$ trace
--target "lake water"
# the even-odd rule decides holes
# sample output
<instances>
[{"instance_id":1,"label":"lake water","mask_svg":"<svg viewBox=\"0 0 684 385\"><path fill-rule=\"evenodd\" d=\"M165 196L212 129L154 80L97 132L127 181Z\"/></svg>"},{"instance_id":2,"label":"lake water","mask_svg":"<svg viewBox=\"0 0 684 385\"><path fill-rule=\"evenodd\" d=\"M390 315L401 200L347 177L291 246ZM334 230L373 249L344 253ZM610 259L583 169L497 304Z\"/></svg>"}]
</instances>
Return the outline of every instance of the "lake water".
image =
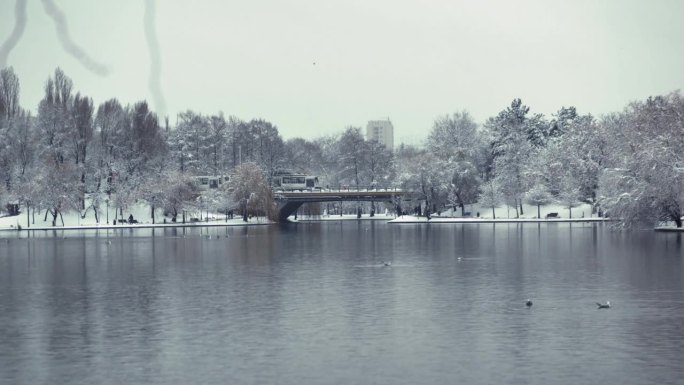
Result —
<instances>
[{"instance_id":1,"label":"lake water","mask_svg":"<svg viewBox=\"0 0 684 385\"><path fill-rule=\"evenodd\" d=\"M647 232L618 233L601 224L391 225L381 222L347 222L219 228L113 230L0 233L0 384L450 384L454 383L565 384L684 384L684 254L681 235ZM612 309L598 311L595 301L612 303ZM527 298L534 300L531 309L524 306Z\"/></svg>"}]
</instances>

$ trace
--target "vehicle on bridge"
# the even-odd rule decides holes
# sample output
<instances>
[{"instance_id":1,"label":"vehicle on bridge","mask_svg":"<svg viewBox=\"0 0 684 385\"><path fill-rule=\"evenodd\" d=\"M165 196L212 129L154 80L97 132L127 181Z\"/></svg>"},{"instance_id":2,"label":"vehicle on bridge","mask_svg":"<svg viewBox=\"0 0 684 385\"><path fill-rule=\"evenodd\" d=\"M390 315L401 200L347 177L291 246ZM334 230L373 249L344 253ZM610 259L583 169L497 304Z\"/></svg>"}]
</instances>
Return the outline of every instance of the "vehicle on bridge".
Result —
<instances>
[{"instance_id":1,"label":"vehicle on bridge","mask_svg":"<svg viewBox=\"0 0 684 385\"><path fill-rule=\"evenodd\" d=\"M193 176L192 178L194 182L199 188L201 190L216 189L220 187L223 183L227 183L231 179L227 176L211 175L206 175L204 176Z\"/></svg>"},{"instance_id":2,"label":"vehicle on bridge","mask_svg":"<svg viewBox=\"0 0 684 385\"><path fill-rule=\"evenodd\" d=\"M286 172L279 173L276 173L273 178L272 183L274 190L288 191L297 190L308 190L310 191L322 189L319 185L319 178L316 176Z\"/></svg>"}]
</instances>

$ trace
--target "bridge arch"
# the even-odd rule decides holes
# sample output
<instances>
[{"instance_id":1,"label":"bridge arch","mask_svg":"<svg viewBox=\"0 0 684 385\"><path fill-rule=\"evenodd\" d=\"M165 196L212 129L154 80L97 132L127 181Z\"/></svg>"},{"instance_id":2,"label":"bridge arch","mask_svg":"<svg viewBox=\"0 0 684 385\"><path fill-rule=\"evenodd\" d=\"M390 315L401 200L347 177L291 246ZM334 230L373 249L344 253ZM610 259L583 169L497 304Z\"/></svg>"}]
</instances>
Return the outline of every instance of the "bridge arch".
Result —
<instances>
[{"instance_id":1,"label":"bridge arch","mask_svg":"<svg viewBox=\"0 0 684 385\"><path fill-rule=\"evenodd\" d=\"M393 202L396 197L403 197L404 193L401 189L383 189L381 190L348 190L332 191L328 190L314 191L296 191L278 192L274 193L278 206L278 218L280 222L284 221L298 209L303 203L337 202L350 201L362 201L367 202L371 201L382 202Z\"/></svg>"}]
</instances>

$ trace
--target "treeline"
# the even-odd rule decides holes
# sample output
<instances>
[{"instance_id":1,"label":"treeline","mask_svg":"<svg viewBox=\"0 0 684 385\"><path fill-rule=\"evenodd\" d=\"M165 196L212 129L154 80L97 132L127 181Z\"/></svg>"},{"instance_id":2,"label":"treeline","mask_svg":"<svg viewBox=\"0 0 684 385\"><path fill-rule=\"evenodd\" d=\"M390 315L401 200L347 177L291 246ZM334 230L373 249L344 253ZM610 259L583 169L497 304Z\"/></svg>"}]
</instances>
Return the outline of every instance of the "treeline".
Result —
<instances>
[{"instance_id":1,"label":"treeline","mask_svg":"<svg viewBox=\"0 0 684 385\"><path fill-rule=\"evenodd\" d=\"M43 212L55 222L64 210L78 210L84 216L91 211L98 219L105 205L124 210L135 202L144 201L152 207L152 221L157 208L174 217L189 209L241 208L243 216L250 212L267 214L273 210L267 187L275 172L283 170L318 175L323 186L400 187L412 192L427 214L476 203L491 209L507 204L519 215L524 215L523 203L539 206L555 202L571 209L583 202L624 221L627 226L670 220L681 226L681 209L684 202L682 148L684 137L684 104L678 92L629 104L623 111L598 118L579 114L574 107L563 107L549 118L532 112L519 99L480 126L464 111L436 119L422 146L401 145L393 150L365 139L360 127L347 127L338 134L311 139L297 138L284 141L275 125L262 119L243 120L235 116L205 115L190 111L179 114L173 122L160 120L144 101L126 106L114 98L95 106L92 99L73 90L73 83L59 68L46 82L36 117L19 107L19 82L11 67L0 72L0 202L18 203L32 215ZM191 177L199 175L234 175L230 187L200 195ZM9 211L18 211L18 206L9 204Z\"/></svg>"}]
</instances>

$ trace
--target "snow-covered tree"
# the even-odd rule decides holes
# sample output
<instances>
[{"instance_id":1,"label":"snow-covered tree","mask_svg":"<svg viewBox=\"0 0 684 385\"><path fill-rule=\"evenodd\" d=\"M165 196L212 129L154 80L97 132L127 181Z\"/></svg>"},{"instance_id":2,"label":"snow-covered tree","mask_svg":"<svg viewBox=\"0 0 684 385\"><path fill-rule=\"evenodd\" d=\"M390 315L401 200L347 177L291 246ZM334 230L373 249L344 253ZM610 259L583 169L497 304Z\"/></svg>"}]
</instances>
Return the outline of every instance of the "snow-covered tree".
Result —
<instances>
[{"instance_id":1,"label":"snow-covered tree","mask_svg":"<svg viewBox=\"0 0 684 385\"><path fill-rule=\"evenodd\" d=\"M448 192L448 196L451 203L460 207L463 215L466 204L475 203L479 193L480 173L477 168L484 145L483 137L478 131L478 126L466 110L452 115L441 117L436 120L428 137L427 146L429 150L434 152L443 166L452 173L451 184Z\"/></svg>"},{"instance_id":2,"label":"snow-covered tree","mask_svg":"<svg viewBox=\"0 0 684 385\"><path fill-rule=\"evenodd\" d=\"M9 192L12 186L13 170L17 163L17 156L19 155L16 148L19 134L21 130L25 129L26 113L19 107L19 93L20 89L19 80L12 67L0 69L0 183L5 191ZM0 200L0 204L5 201Z\"/></svg>"},{"instance_id":3,"label":"snow-covered tree","mask_svg":"<svg viewBox=\"0 0 684 385\"><path fill-rule=\"evenodd\" d=\"M71 126L69 119L69 104L72 97L71 93L73 85L72 81L58 68L55 72L54 76L47 79L45 86L45 94L38 107L38 113L37 120L41 141L40 145L41 149L42 158L52 161L62 163L67 159L69 153L68 144Z\"/></svg>"},{"instance_id":4,"label":"snow-covered tree","mask_svg":"<svg viewBox=\"0 0 684 385\"><path fill-rule=\"evenodd\" d=\"M537 218L541 218L540 213L540 207L547 204L551 203L553 200L551 195L546 186L542 183L538 183L525 193L525 201L529 204L537 206Z\"/></svg>"},{"instance_id":5,"label":"snow-covered tree","mask_svg":"<svg viewBox=\"0 0 684 385\"><path fill-rule=\"evenodd\" d=\"M234 202L238 202L243 215L243 219L246 223L250 214L263 214L271 219L275 219L276 212L270 186L266 178L262 169L255 163L251 162L247 162L236 167L227 187L230 192Z\"/></svg>"},{"instance_id":6,"label":"snow-covered tree","mask_svg":"<svg viewBox=\"0 0 684 385\"><path fill-rule=\"evenodd\" d=\"M527 164L531 158L532 148L526 140L520 140L516 141L511 141L505 152L495 159L495 178L502 194L507 204L515 208L517 217L523 214L522 203L525 193L528 189L529 181L525 172L527 168Z\"/></svg>"},{"instance_id":7,"label":"snow-covered tree","mask_svg":"<svg viewBox=\"0 0 684 385\"><path fill-rule=\"evenodd\" d=\"M625 226L639 225L652 226L656 221L664 220L674 221L677 227L681 227L684 210L684 157L681 150L684 146L684 100L678 91L664 96L652 97L643 102L635 102L629 105L622 114L611 116L602 122L614 140L608 143L610 147L606 151L610 156L599 180L599 203L612 217L622 219Z\"/></svg>"},{"instance_id":8,"label":"snow-covered tree","mask_svg":"<svg viewBox=\"0 0 684 385\"><path fill-rule=\"evenodd\" d=\"M269 122L261 119L250 121L248 125L253 137L255 141L253 144L255 158L253 159L264 171L269 185L276 171L283 168L283 162L285 158L285 146L276 126Z\"/></svg>"},{"instance_id":9,"label":"snow-covered tree","mask_svg":"<svg viewBox=\"0 0 684 385\"><path fill-rule=\"evenodd\" d=\"M318 169L320 160L322 159L322 149L319 143L301 138L288 139L284 144L285 152L285 157L284 162L285 168L294 172L312 174L320 174L312 170Z\"/></svg>"},{"instance_id":10,"label":"snow-covered tree","mask_svg":"<svg viewBox=\"0 0 684 385\"><path fill-rule=\"evenodd\" d=\"M558 201L565 207L569 209L569 217L572 218L572 208L577 207L580 203L581 194L580 189L576 180L569 173L565 175L561 184L561 189L558 197Z\"/></svg>"},{"instance_id":11,"label":"snow-covered tree","mask_svg":"<svg viewBox=\"0 0 684 385\"><path fill-rule=\"evenodd\" d=\"M337 158L338 154L338 147L337 145L339 138L334 135L320 137L315 140L316 146L320 148L320 158L316 158L314 172L321 177L320 180L327 186L339 186L341 183L342 172L340 170L340 166Z\"/></svg>"},{"instance_id":12,"label":"snow-covered tree","mask_svg":"<svg viewBox=\"0 0 684 385\"><path fill-rule=\"evenodd\" d=\"M436 155L431 152L424 150L413 151L404 149L400 147L398 153L398 180L404 190L413 194L415 198L426 202L426 212L428 219L438 196L447 194L450 186L451 173L443 167Z\"/></svg>"},{"instance_id":13,"label":"snow-covered tree","mask_svg":"<svg viewBox=\"0 0 684 385\"><path fill-rule=\"evenodd\" d=\"M11 120L13 116L17 115L21 109L19 102L20 90L20 82L14 71L13 67L9 67L7 68L0 68L0 119L7 120Z\"/></svg>"},{"instance_id":14,"label":"snow-covered tree","mask_svg":"<svg viewBox=\"0 0 684 385\"><path fill-rule=\"evenodd\" d=\"M502 200L502 195L499 187L495 179L492 179L483 183L481 188L481 192L478 198L479 204L483 207L491 208L492 212L492 218L496 219L495 209L499 206Z\"/></svg>"},{"instance_id":15,"label":"snow-covered tree","mask_svg":"<svg viewBox=\"0 0 684 385\"><path fill-rule=\"evenodd\" d=\"M364 139L360 128L356 127L347 127L339 138L338 145L338 159L341 178L343 182L359 187L363 184L363 176L367 166L367 144Z\"/></svg>"},{"instance_id":16,"label":"snow-covered tree","mask_svg":"<svg viewBox=\"0 0 684 385\"><path fill-rule=\"evenodd\" d=\"M171 221L175 223L179 214L182 214L182 221L185 222L185 214L186 210L193 208L199 196L200 192L196 184L186 175L177 171L169 173L166 184L166 190L163 203L164 211L172 216Z\"/></svg>"},{"instance_id":17,"label":"snow-covered tree","mask_svg":"<svg viewBox=\"0 0 684 385\"><path fill-rule=\"evenodd\" d=\"M508 108L502 111L495 117L488 120L485 126L491 139L491 146L494 168L493 173L499 184L502 192L508 204L515 207L517 216L523 214L522 202L524 193L528 190L530 180L527 175L528 165L533 154L545 145L548 134L548 126L540 115L528 116L529 107L523 105L520 99L515 99Z\"/></svg>"},{"instance_id":18,"label":"snow-covered tree","mask_svg":"<svg viewBox=\"0 0 684 385\"><path fill-rule=\"evenodd\" d=\"M29 170L35 161L36 153L36 143L38 142L35 131L34 124L34 120L29 113L23 111L15 118L15 134L12 142L16 171L15 171L17 175L22 176Z\"/></svg>"},{"instance_id":19,"label":"snow-covered tree","mask_svg":"<svg viewBox=\"0 0 684 385\"><path fill-rule=\"evenodd\" d=\"M380 186L387 186L389 181L393 179L395 171L395 166L393 152L382 144L375 140L366 141L366 157L367 161L365 173L365 178L368 182L369 186L373 187Z\"/></svg>"},{"instance_id":20,"label":"snow-covered tree","mask_svg":"<svg viewBox=\"0 0 684 385\"><path fill-rule=\"evenodd\" d=\"M571 175L580 190L580 199L589 202L595 202L599 174L601 169L605 166L608 156L606 151L609 140L604 125L599 125L591 115L578 115L573 108L571 113L563 109L557 113L557 120L554 124L563 135L549 139L546 147L540 152L539 160L534 167L543 175L552 193L557 196L561 190L561 184L567 173Z\"/></svg>"},{"instance_id":21,"label":"snow-covered tree","mask_svg":"<svg viewBox=\"0 0 684 385\"><path fill-rule=\"evenodd\" d=\"M390 181L394 180L395 172L395 168L393 152L382 144L375 140L366 141L367 158L367 167L365 172L369 187L374 188L382 187L387 188ZM371 210L370 215L374 216L376 209L374 201L371 201Z\"/></svg>"},{"instance_id":22,"label":"snow-covered tree","mask_svg":"<svg viewBox=\"0 0 684 385\"><path fill-rule=\"evenodd\" d=\"M75 165L69 162L62 163L54 159L49 159L43 166L37 176L39 189L37 194L40 198L39 206L47 209L46 218L49 212L52 216L52 226L56 226L58 216L62 221L63 226L62 213L69 210L80 210L82 195L75 181L79 180L79 170Z\"/></svg>"},{"instance_id":23,"label":"snow-covered tree","mask_svg":"<svg viewBox=\"0 0 684 385\"><path fill-rule=\"evenodd\" d=\"M207 150L209 161L209 175L222 175L229 165L226 158L227 140L227 135L228 125L221 111L219 114L209 117L209 129Z\"/></svg>"},{"instance_id":24,"label":"snow-covered tree","mask_svg":"<svg viewBox=\"0 0 684 385\"><path fill-rule=\"evenodd\" d=\"M149 205L151 218L153 224L156 223L156 218L155 214L157 209L163 207L169 193L169 177L174 174L167 172L166 166L163 162L156 165L158 170L148 173L139 187L139 195L143 201Z\"/></svg>"},{"instance_id":25,"label":"snow-covered tree","mask_svg":"<svg viewBox=\"0 0 684 385\"><path fill-rule=\"evenodd\" d=\"M88 150L93 134L93 121L94 109L92 99L77 93L72 100L69 107L72 130L70 137L72 152L71 156L80 172L80 180L79 182L82 198L86 192L86 172L89 166L92 169L94 165L88 163ZM85 209L84 202L84 197L81 200L81 209Z\"/></svg>"},{"instance_id":26,"label":"snow-covered tree","mask_svg":"<svg viewBox=\"0 0 684 385\"><path fill-rule=\"evenodd\" d=\"M204 116L189 110L178 115L179 122L176 128L170 134L169 139L169 143L172 155L176 161L180 172L188 172L193 175L209 175L211 166L210 157L211 149L209 141L211 129L209 120Z\"/></svg>"}]
</instances>

